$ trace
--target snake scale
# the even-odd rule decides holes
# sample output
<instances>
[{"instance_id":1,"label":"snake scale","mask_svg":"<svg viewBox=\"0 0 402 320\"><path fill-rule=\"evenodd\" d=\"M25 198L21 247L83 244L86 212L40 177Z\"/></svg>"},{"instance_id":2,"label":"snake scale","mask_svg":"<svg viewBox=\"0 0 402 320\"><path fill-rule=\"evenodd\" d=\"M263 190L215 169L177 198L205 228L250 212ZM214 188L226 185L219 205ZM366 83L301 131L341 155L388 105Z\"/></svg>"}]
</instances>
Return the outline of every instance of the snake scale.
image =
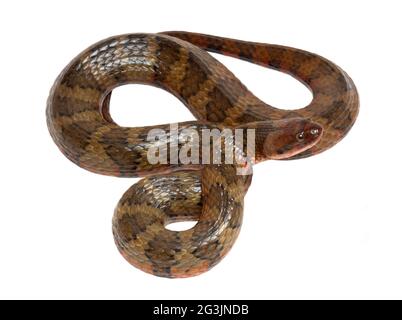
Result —
<instances>
[{"instance_id":1,"label":"snake scale","mask_svg":"<svg viewBox=\"0 0 402 320\"><path fill-rule=\"evenodd\" d=\"M113 235L118 249L128 262L146 272L159 276L172 278L195 276L208 270L215 265L227 254L237 237L242 222L243 200L253 175L237 175L238 164L214 164L194 165L186 163L174 163L170 157L166 163L148 163L146 155L156 142L146 140L147 134L151 129L168 129L168 124L149 127L122 127L115 123L109 113L109 103L112 90L118 86L130 83L153 85L168 91L180 99L197 120L178 123L178 135L165 136L169 144L183 145L181 133L190 128L198 132L206 128L251 128L255 129L255 162L271 159L299 159L317 154L331 147L344 137L355 122L359 107L358 93L351 79L341 68L324 58L309 52L284 46L250 42L187 32L166 32L157 34L129 34L112 37L97 43L79 54L60 74L51 90L47 105L47 124L52 138L65 156L80 167L96 173L121 177L144 177L124 194L116 207L113 219ZM313 98L309 106L296 110L281 110L268 105L257 98L223 65L206 51L228 55L290 74L303 83L312 91ZM164 227L171 222L198 220L193 228L183 231L171 231Z\"/></svg>"}]
</instances>

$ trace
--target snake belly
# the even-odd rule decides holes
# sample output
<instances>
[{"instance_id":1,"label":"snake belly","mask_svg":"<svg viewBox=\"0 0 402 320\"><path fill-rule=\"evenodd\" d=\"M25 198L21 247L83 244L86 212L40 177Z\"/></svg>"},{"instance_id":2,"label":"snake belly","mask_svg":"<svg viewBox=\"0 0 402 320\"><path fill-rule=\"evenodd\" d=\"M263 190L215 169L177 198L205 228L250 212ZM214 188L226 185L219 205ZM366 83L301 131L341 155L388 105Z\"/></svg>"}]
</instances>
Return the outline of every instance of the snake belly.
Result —
<instances>
[{"instance_id":1,"label":"snake belly","mask_svg":"<svg viewBox=\"0 0 402 320\"><path fill-rule=\"evenodd\" d=\"M249 42L186 32L167 32L158 34L128 34L109 38L98 42L81 53L61 72L51 90L47 105L47 122L50 134L62 153L75 164L92 172L120 177L145 177L127 191L117 205L113 219L113 233L117 247L128 262L146 272L159 276L174 278L194 276L210 269L226 255L237 238L242 220L244 198L251 181L251 175L237 175L238 164L220 164L194 165L173 162L150 164L146 155L154 143L147 140L147 133L153 129L168 130L169 124L133 128L118 126L109 114L109 103L112 90L118 86L131 83L152 85L168 91L180 99L197 120L178 124L179 136L166 139L181 146L180 133L190 128L197 132L206 128L252 128L256 130L255 149L255 162L271 159L295 159L307 157L325 151L343 138L355 122L359 107L357 90L349 76L335 64L313 53L283 46ZM309 87L313 94L313 101L303 109L289 111L275 108L266 104L253 95L227 68L206 51L221 53L289 73ZM164 227L173 221L198 220L192 229L180 232L168 230Z\"/></svg>"}]
</instances>

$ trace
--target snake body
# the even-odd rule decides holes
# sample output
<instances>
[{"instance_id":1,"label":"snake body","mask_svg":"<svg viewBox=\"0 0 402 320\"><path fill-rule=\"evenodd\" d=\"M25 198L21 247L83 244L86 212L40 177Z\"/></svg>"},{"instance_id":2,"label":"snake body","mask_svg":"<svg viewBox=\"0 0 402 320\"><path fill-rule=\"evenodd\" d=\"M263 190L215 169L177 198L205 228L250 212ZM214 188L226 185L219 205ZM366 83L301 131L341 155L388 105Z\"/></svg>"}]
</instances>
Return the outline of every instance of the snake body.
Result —
<instances>
[{"instance_id":1,"label":"snake body","mask_svg":"<svg viewBox=\"0 0 402 320\"><path fill-rule=\"evenodd\" d=\"M157 142L147 140L147 133L152 129L168 129L169 124L135 128L121 127L115 123L109 113L109 103L112 90L118 86L130 83L140 83L159 87L173 94L181 100L197 120L178 124L177 135L165 137L169 144L183 145L189 141L182 136L189 128L198 133L207 128L229 129L244 128L255 128L255 162L271 159L297 159L310 156L328 149L344 137L354 123L358 113L358 94L352 81L344 71L331 62L313 53L283 46L249 42L186 32L166 32L157 34L130 34L112 37L95 44L81 53L62 71L52 88L47 105L47 123L51 136L64 155L80 167L96 173L124 177L145 177L127 191L117 205L113 219L113 233L118 250L131 264L146 272L163 277L185 277L197 275L213 267L227 254L237 237L242 222L243 200L251 181L251 175L238 175L239 164L213 164L194 165L186 163L174 163L170 157L166 163L148 163L147 154ZM291 74L310 88L313 94L313 101L303 109L289 111L275 108L266 104L253 95L229 70L206 51L228 55ZM168 230L164 227L173 221L198 220L193 228L182 232Z\"/></svg>"}]
</instances>

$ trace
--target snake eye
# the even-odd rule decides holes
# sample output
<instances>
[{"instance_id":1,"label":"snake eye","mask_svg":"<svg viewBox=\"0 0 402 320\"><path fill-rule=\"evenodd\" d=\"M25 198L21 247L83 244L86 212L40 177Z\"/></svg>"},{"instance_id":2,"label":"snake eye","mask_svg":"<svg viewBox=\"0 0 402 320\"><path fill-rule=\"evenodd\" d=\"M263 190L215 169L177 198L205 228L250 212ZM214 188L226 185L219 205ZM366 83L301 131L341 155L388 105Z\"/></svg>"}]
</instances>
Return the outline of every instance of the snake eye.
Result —
<instances>
[{"instance_id":1,"label":"snake eye","mask_svg":"<svg viewBox=\"0 0 402 320\"><path fill-rule=\"evenodd\" d=\"M320 131L316 128L312 129L311 129L310 133L314 136L318 134L319 132Z\"/></svg>"},{"instance_id":2,"label":"snake eye","mask_svg":"<svg viewBox=\"0 0 402 320\"><path fill-rule=\"evenodd\" d=\"M301 132L297 134L296 137L298 141L303 141L304 139L304 132Z\"/></svg>"}]
</instances>

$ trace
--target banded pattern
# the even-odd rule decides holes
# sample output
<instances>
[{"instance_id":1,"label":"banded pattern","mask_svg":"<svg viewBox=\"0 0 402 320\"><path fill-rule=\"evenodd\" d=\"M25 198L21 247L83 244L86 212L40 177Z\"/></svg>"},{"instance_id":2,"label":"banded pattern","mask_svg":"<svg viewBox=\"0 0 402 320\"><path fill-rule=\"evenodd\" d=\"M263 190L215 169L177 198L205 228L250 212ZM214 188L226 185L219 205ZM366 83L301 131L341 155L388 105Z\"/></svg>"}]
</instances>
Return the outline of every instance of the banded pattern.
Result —
<instances>
[{"instance_id":1,"label":"banded pattern","mask_svg":"<svg viewBox=\"0 0 402 320\"><path fill-rule=\"evenodd\" d=\"M167 163L150 164L147 159L148 151L157 143L146 140L150 129L162 129L168 132L169 124L135 128L121 127L114 122L109 112L110 95L115 87L130 83L138 83L156 86L168 91L180 99L198 120L178 124L178 136L166 136L168 144L184 145L181 133L190 128L198 132L204 129L221 129L252 128L256 130L255 143L256 149L255 162L271 159L297 159L313 155L328 149L345 136L355 121L358 111L358 94L352 81L346 73L333 63L317 55L297 49L274 45L255 43L185 32L167 32L159 34L132 34L117 36L101 41L82 52L64 69L53 85L47 104L47 123L51 136L64 155L80 167L96 173L124 177L148 176L129 189L118 204L113 220L113 232L118 249L131 264L147 272L163 277L188 277L205 271L217 264L232 246L238 234L242 219L243 201L252 177L237 175L238 164L200 165L176 163L169 158ZM204 50L232 56L291 74L308 86L313 91L313 100L309 106L295 111L280 110L266 104L253 95L228 69ZM199 221L193 229L181 232L168 231L165 226L172 221L195 220Z\"/></svg>"}]
</instances>

